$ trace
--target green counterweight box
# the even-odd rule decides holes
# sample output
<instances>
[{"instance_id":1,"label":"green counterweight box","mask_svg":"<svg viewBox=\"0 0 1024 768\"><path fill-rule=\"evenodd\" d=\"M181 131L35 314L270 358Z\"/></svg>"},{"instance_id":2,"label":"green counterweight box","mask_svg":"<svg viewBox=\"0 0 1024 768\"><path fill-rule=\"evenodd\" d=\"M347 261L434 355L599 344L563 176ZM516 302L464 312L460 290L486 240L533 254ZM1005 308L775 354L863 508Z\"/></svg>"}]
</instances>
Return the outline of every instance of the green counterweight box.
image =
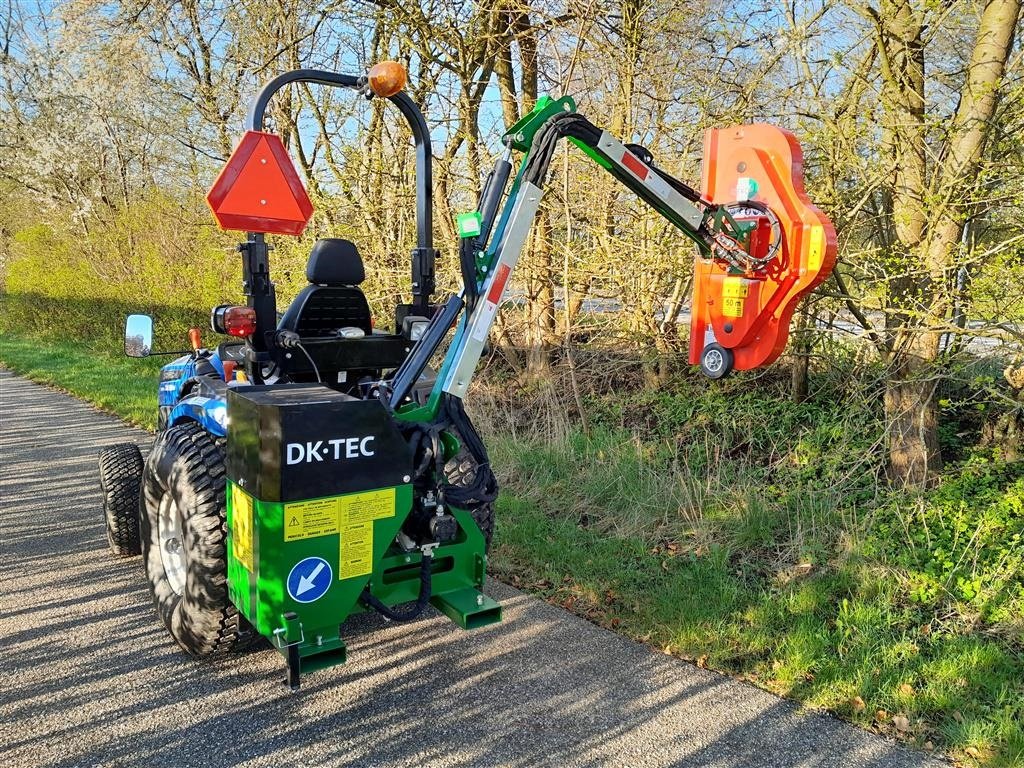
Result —
<instances>
[{"instance_id":1,"label":"green counterweight box","mask_svg":"<svg viewBox=\"0 0 1024 768\"><path fill-rule=\"evenodd\" d=\"M416 600L420 593L422 552L401 550L392 545L413 505L411 448L382 404L375 400L359 400L319 385L240 386L229 390L227 444L228 591L231 601L252 625L286 655L302 659L302 670L309 671L345 661L345 648L338 625L351 613L365 610L359 599L366 587L386 606ZM432 560L432 603L466 629L500 620L500 606L479 592L485 576L484 538L468 513L453 508L460 529L456 540L437 547Z\"/></svg>"},{"instance_id":2,"label":"green counterweight box","mask_svg":"<svg viewBox=\"0 0 1024 768\"><path fill-rule=\"evenodd\" d=\"M267 387L240 387L229 391L227 456L228 494L228 561L229 597L241 613L263 634L282 647L289 629L284 617L294 612L299 624L299 655L321 657L302 664L307 669L344 660L344 644L339 635L339 623L352 612L373 571L373 563L381 561L412 505L412 459L406 442L380 402L358 400L316 384Z\"/></svg>"}]
</instances>

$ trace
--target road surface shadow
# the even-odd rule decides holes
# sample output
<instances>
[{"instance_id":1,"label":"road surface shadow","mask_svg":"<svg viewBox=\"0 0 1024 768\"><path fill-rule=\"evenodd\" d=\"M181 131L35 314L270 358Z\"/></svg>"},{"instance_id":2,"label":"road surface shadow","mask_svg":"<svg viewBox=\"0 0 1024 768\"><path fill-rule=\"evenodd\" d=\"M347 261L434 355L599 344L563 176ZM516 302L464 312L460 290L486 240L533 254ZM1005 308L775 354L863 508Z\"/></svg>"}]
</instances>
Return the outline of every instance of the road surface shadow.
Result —
<instances>
[{"instance_id":1,"label":"road surface shadow","mask_svg":"<svg viewBox=\"0 0 1024 768\"><path fill-rule=\"evenodd\" d=\"M885 767L940 765L938 761L746 685L660 654L498 583L488 590L504 603L505 622L473 632L463 632L437 613L401 626L372 615L355 616L343 625L350 663L305 676L301 692L290 694L283 685L284 663L275 651L235 654L212 661L193 660L176 648L157 620L138 559L114 560L106 546L94 460L100 446L128 439L147 447L150 437L68 397L0 372L0 445L2 516L0 520L0 641L7 681L0 691L1 747L11 765L150 765L568 766Z\"/></svg>"}]
</instances>

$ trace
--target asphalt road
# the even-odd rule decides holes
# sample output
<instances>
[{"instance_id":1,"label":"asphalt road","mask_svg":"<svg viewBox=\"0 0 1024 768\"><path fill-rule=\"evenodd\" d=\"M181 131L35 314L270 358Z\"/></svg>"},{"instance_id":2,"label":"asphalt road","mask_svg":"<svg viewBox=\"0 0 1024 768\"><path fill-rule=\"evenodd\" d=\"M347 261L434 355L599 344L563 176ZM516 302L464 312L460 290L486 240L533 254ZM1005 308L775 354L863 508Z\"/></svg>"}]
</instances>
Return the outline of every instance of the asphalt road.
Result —
<instances>
[{"instance_id":1,"label":"asphalt road","mask_svg":"<svg viewBox=\"0 0 1024 768\"><path fill-rule=\"evenodd\" d=\"M375 616L347 622L348 664L305 676L301 692L291 695L283 685L283 661L270 650L203 663L184 657L157 622L138 559L115 562L106 547L94 461L100 446L130 439L146 447L151 438L78 400L0 372L0 753L4 766L270 766L303 765L414 766L777 766L902 768L945 764L741 683L660 654L495 582L489 591L505 605L503 624L465 633L437 614L409 625L388 625Z\"/></svg>"}]
</instances>

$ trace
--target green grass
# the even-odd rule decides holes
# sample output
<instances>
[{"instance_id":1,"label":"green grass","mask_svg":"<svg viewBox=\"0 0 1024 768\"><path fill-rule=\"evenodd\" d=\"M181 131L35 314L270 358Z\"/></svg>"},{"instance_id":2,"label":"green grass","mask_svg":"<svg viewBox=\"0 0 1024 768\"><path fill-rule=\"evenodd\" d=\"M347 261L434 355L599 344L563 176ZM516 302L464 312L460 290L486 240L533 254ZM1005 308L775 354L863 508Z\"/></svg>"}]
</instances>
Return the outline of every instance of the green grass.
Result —
<instances>
[{"instance_id":1,"label":"green grass","mask_svg":"<svg viewBox=\"0 0 1024 768\"><path fill-rule=\"evenodd\" d=\"M529 400L510 410L502 393L495 394L481 421L503 484L491 573L603 626L708 668L720 670L918 746L946 751L965 765L1024 766L1024 578L1020 566L1024 513L1024 470L978 458L950 471L948 482L932 493L916 496L887 493L877 481L880 457L874 399L852 400L840 391L824 391L798 407L762 381L756 388L743 379L712 388L680 381L660 393L629 392L588 398L589 433L584 433L553 406ZM154 426L157 359L136 361L71 344L8 335L0 336L0 362L23 375L70 391L141 426Z\"/></svg>"},{"instance_id":2,"label":"green grass","mask_svg":"<svg viewBox=\"0 0 1024 768\"><path fill-rule=\"evenodd\" d=\"M103 350L90 349L86 344L33 338L3 333L0 337L0 361L6 367L34 381L64 389L134 424L151 430L155 429L157 412L156 384L160 366L167 361L163 358L135 359L112 355Z\"/></svg>"},{"instance_id":3,"label":"green grass","mask_svg":"<svg viewBox=\"0 0 1024 768\"><path fill-rule=\"evenodd\" d=\"M682 377L660 392L620 391L588 401L588 433L550 416L559 411L539 393L516 391L520 406L511 410L495 395L481 423L490 425L487 441L503 482L492 573L600 624L670 653L724 672L921 747L941 750L968 765L1024 766L1024 464L1002 464L977 448L964 463L950 466L942 486L925 494L894 493L881 480L883 454L876 397L847 391L841 375L809 401L796 406L786 398L785 384L739 379L711 386Z\"/></svg>"},{"instance_id":4,"label":"green grass","mask_svg":"<svg viewBox=\"0 0 1024 768\"><path fill-rule=\"evenodd\" d=\"M968 749L978 752L981 764L999 766L1021 765L1024 760L1022 721L1024 714L1024 661L1019 652L983 635L933 629L928 613L904 604L896 580L862 562L818 571L784 585L773 585L746 573L736 554L715 546L701 554L672 554L635 537L613 538L580 529L570 519L549 516L507 494L499 505L499 530L492 568L495 575L604 626L704 666L736 675L767 689L830 710L865 727L890 733L923 748L929 742L972 763Z\"/></svg>"}]
</instances>

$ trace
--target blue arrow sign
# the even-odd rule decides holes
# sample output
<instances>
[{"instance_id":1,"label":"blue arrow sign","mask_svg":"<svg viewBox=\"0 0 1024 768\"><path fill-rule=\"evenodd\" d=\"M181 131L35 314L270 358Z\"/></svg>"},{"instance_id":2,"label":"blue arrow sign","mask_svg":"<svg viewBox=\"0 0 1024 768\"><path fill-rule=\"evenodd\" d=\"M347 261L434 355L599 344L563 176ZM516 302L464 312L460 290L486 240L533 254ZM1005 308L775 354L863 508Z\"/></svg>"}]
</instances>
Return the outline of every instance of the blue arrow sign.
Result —
<instances>
[{"instance_id":1,"label":"blue arrow sign","mask_svg":"<svg viewBox=\"0 0 1024 768\"><path fill-rule=\"evenodd\" d=\"M325 559L313 556L305 558L297 563L290 571L287 581L287 590L290 597L298 603L311 603L324 596L330 587L333 580L333 573L330 565Z\"/></svg>"}]
</instances>

